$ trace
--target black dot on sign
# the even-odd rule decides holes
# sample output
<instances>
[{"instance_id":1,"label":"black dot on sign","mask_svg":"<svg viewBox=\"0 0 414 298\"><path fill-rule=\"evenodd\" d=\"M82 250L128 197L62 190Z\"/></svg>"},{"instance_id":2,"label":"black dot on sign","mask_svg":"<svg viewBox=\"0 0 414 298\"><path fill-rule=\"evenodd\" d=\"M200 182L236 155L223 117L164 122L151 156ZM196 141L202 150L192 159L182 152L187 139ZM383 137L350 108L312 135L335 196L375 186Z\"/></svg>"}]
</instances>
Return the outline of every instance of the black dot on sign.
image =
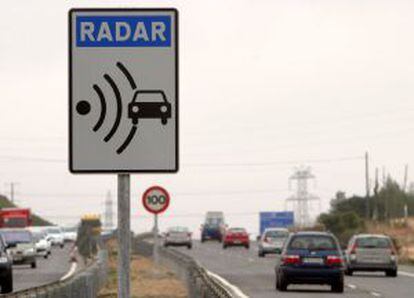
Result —
<instances>
[{"instance_id":1,"label":"black dot on sign","mask_svg":"<svg viewBox=\"0 0 414 298\"><path fill-rule=\"evenodd\" d=\"M77 103L76 108L77 112L81 115L85 115L89 113L91 109L90 103L84 100Z\"/></svg>"}]
</instances>

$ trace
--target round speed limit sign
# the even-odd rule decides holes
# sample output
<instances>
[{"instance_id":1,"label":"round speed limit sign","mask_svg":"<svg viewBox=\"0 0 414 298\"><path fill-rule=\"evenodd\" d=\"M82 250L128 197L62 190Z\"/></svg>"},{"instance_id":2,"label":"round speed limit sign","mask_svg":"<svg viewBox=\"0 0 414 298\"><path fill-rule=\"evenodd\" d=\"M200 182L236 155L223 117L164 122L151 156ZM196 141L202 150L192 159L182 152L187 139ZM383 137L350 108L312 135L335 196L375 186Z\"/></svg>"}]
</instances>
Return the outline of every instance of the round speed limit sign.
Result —
<instances>
[{"instance_id":1,"label":"round speed limit sign","mask_svg":"<svg viewBox=\"0 0 414 298\"><path fill-rule=\"evenodd\" d=\"M167 209L169 205L170 199L168 192L163 188L159 186L153 186L146 190L142 198L143 204L146 210L151 213L156 214L162 213L163 212Z\"/></svg>"}]
</instances>

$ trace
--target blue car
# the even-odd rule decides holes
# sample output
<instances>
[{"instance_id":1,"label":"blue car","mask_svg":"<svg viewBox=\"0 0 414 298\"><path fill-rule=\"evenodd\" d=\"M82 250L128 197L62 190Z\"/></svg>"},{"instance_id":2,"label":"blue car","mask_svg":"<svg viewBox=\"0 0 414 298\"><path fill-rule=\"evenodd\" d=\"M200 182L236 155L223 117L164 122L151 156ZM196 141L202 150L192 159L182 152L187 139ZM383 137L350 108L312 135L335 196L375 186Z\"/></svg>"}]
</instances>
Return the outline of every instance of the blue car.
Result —
<instances>
[{"instance_id":1,"label":"blue car","mask_svg":"<svg viewBox=\"0 0 414 298\"><path fill-rule=\"evenodd\" d=\"M298 232L290 235L285 244L280 258L277 263L275 268L276 278L276 289L280 291L286 291L289 284L325 284L330 285L333 292L342 293L344 290L344 273L345 265L341 250L337 240L334 235L324 232Z\"/></svg>"}]
</instances>

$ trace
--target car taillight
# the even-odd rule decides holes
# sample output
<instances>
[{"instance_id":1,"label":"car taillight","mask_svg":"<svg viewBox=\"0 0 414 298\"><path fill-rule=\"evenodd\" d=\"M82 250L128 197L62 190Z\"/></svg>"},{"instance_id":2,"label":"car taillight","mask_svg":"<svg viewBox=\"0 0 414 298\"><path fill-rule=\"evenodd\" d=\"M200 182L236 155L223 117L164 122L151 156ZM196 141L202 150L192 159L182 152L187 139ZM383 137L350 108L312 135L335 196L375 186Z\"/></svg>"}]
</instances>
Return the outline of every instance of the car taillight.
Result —
<instances>
[{"instance_id":1,"label":"car taillight","mask_svg":"<svg viewBox=\"0 0 414 298\"><path fill-rule=\"evenodd\" d=\"M356 254L356 249L357 247L356 243L354 243L350 251L351 256L352 254Z\"/></svg>"},{"instance_id":2,"label":"car taillight","mask_svg":"<svg viewBox=\"0 0 414 298\"><path fill-rule=\"evenodd\" d=\"M300 263L300 256L298 255L284 255L282 258L282 263L285 265L289 265L296 264Z\"/></svg>"},{"instance_id":3,"label":"car taillight","mask_svg":"<svg viewBox=\"0 0 414 298\"><path fill-rule=\"evenodd\" d=\"M326 264L332 266L341 266L343 262L342 258L339 256L331 255L333 256L327 256L326 259Z\"/></svg>"},{"instance_id":4,"label":"car taillight","mask_svg":"<svg viewBox=\"0 0 414 298\"><path fill-rule=\"evenodd\" d=\"M267 237L265 237L264 240L264 242L269 243L270 241L271 240Z\"/></svg>"}]
</instances>

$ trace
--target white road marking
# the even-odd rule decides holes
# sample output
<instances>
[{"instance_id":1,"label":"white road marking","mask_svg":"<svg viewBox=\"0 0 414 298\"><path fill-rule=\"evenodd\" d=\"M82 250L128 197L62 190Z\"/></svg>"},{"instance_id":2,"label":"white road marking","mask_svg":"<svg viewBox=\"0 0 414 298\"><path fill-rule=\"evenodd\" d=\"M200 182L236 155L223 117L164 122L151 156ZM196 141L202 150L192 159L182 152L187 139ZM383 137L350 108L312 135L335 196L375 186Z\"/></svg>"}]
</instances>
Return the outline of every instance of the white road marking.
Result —
<instances>
[{"instance_id":1,"label":"white road marking","mask_svg":"<svg viewBox=\"0 0 414 298\"><path fill-rule=\"evenodd\" d=\"M211 272L207 270L206 270L209 275L218 280L235 294L234 298L235 297L240 298L249 298L249 296L245 295L239 288L230 283L226 280L220 276Z\"/></svg>"},{"instance_id":2,"label":"white road marking","mask_svg":"<svg viewBox=\"0 0 414 298\"><path fill-rule=\"evenodd\" d=\"M381 297L381 294L376 292L371 292L371 296L372 295L376 297Z\"/></svg>"},{"instance_id":3,"label":"white road marking","mask_svg":"<svg viewBox=\"0 0 414 298\"><path fill-rule=\"evenodd\" d=\"M72 276L75 272L77 267L77 263L72 261L71 266L69 270L60 280L60 281L64 281Z\"/></svg>"},{"instance_id":4,"label":"white road marking","mask_svg":"<svg viewBox=\"0 0 414 298\"><path fill-rule=\"evenodd\" d=\"M249 263L250 262L254 262L254 259L252 258L248 258Z\"/></svg>"},{"instance_id":5,"label":"white road marking","mask_svg":"<svg viewBox=\"0 0 414 298\"><path fill-rule=\"evenodd\" d=\"M414 277L414 273L411 273L403 271L398 271L398 274L404 276L410 277Z\"/></svg>"},{"instance_id":6,"label":"white road marking","mask_svg":"<svg viewBox=\"0 0 414 298\"><path fill-rule=\"evenodd\" d=\"M347 286L352 289L356 289L357 288L356 285L352 284L348 284Z\"/></svg>"}]
</instances>

